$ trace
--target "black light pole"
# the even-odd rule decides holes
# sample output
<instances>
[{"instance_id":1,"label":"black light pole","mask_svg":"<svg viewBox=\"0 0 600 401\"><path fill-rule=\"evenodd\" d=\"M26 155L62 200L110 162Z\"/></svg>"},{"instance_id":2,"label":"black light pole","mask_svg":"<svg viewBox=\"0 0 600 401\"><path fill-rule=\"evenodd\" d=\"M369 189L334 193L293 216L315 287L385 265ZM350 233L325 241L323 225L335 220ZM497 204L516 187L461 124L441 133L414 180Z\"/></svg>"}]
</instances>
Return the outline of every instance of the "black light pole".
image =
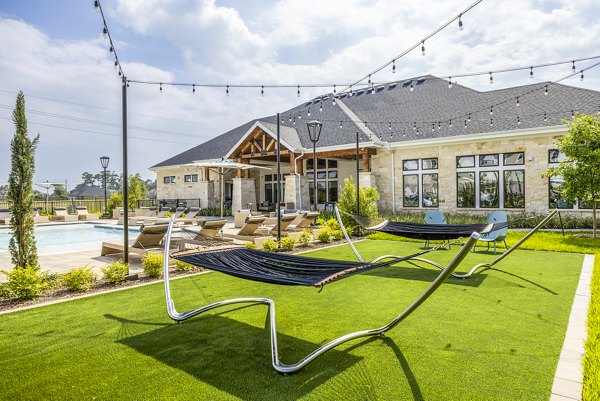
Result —
<instances>
[{"instance_id":1,"label":"black light pole","mask_svg":"<svg viewBox=\"0 0 600 401\"><path fill-rule=\"evenodd\" d=\"M123 188L124 224L124 263L129 264L129 254L128 231L128 163L127 156L128 152L127 147L127 79L124 75L122 78L122 130L123 152Z\"/></svg>"},{"instance_id":2,"label":"black light pole","mask_svg":"<svg viewBox=\"0 0 600 401\"><path fill-rule=\"evenodd\" d=\"M359 131L357 131L356 134L356 189L357 211L357 216L360 216L360 194L359 181L360 183L359 176L360 167L359 146Z\"/></svg>"},{"instance_id":3,"label":"black light pole","mask_svg":"<svg viewBox=\"0 0 600 401\"><path fill-rule=\"evenodd\" d=\"M316 148L316 144L319 140L322 127L322 123L316 120L312 120L307 123L307 128L309 133L309 137L313 145L313 178L314 210L317 211L318 200L317 193L317 169Z\"/></svg>"},{"instance_id":4,"label":"black light pole","mask_svg":"<svg viewBox=\"0 0 600 401\"><path fill-rule=\"evenodd\" d=\"M100 156L101 165L103 168L103 173L104 195L104 209L103 218L108 218L107 199L107 178L106 171L109 164L109 157L107 156L102 156L101 158Z\"/></svg>"},{"instance_id":5,"label":"black light pole","mask_svg":"<svg viewBox=\"0 0 600 401\"><path fill-rule=\"evenodd\" d=\"M281 184L280 180L281 176L281 172L280 141L280 115L281 114L277 113L277 168L277 185L276 189L277 193L276 197L277 203L277 244L278 248L280 247L281 235L281 203L282 199L281 194Z\"/></svg>"}]
</instances>

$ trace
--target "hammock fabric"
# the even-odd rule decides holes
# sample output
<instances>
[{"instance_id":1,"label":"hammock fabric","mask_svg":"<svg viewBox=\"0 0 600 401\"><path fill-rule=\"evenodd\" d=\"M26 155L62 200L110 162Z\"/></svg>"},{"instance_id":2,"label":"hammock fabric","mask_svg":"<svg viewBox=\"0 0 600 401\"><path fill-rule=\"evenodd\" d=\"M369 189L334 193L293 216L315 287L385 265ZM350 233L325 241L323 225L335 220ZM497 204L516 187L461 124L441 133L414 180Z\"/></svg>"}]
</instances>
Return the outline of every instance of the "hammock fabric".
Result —
<instances>
[{"instance_id":1,"label":"hammock fabric","mask_svg":"<svg viewBox=\"0 0 600 401\"><path fill-rule=\"evenodd\" d=\"M234 248L225 250L215 251L174 254L173 258L201 267L246 279L268 283L284 285L299 285L320 287L329 282L343 278L353 274L380 267L387 266L421 255L424 251L410 256L396 258L383 262L371 263L331 260L267 252L245 248Z\"/></svg>"},{"instance_id":2,"label":"hammock fabric","mask_svg":"<svg viewBox=\"0 0 600 401\"><path fill-rule=\"evenodd\" d=\"M447 240L468 237L474 232L481 234L487 234L509 226L506 222L491 224L432 224L408 223L385 221L377 226L365 227L366 229L414 239L435 240Z\"/></svg>"}]
</instances>

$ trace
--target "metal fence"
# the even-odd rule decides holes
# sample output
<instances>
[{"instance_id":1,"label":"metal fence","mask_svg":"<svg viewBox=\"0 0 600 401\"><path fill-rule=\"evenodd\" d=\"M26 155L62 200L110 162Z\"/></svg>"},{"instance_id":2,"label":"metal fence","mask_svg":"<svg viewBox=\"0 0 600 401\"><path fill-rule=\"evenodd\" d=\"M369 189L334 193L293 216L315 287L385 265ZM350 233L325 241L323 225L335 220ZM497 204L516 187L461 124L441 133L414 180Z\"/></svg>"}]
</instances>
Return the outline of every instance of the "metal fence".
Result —
<instances>
[{"instance_id":1,"label":"metal fence","mask_svg":"<svg viewBox=\"0 0 600 401\"><path fill-rule=\"evenodd\" d=\"M188 208L193 207L201 208L201 214L207 216L220 216L220 204L209 204L208 207L201 207L201 200L198 198L177 198L175 199L162 199L155 201L161 210L167 208L174 209L178 207L184 207ZM224 210L224 216L232 216L231 205L226 203ZM202 203L206 203L205 201Z\"/></svg>"},{"instance_id":2,"label":"metal fence","mask_svg":"<svg viewBox=\"0 0 600 401\"><path fill-rule=\"evenodd\" d=\"M46 201L34 201L34 206L41 214L48 215L54 214L54 207L66 207L70 213L76 213L75 208L78 206L86 206L90 213L94 213L101 214L104 209L104 198L96 198L92 199L53 199ZM141 207L156 206L156 200L145 199L137 201L137 207ZM0 208L10 208L11 203L8 199L0 199Z\"/></svg>"}]
</instances>

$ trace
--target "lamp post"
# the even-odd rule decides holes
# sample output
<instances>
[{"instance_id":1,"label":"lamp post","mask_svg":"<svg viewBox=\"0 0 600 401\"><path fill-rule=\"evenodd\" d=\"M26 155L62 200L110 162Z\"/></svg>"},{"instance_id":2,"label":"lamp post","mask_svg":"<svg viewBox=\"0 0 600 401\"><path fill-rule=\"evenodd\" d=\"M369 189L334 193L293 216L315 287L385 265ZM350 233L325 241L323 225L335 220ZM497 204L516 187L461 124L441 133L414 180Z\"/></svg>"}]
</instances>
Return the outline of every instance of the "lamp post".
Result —
<instances>
[{"instance_id":1,"label":"lamp post","mask_svg":"<svg viewBox=\"0 0 600 401\"><path fill-rule=\"evenodd\" d=\"M100 157L101 166L103 167L103 173L104 195L104 211L103 216L104 218L108 218L107 205L107 177L106 172L109 162L109 157L107 156L104 156Z\"/></svg>"},{"instance_id":2,"label":"lamp post","mask_svg":"<svg viewBox=\"0 0 600 401\"><path fill-rule=\"evenodd\" d=\"M322 127L322 123L316 120L312 120L307 123L307 127L310 139L313 144L313 177L314 209L316 212L318 203L317 190L317 169L316 148L316 144L319 140Z\"/></svg>"}]
</instances>

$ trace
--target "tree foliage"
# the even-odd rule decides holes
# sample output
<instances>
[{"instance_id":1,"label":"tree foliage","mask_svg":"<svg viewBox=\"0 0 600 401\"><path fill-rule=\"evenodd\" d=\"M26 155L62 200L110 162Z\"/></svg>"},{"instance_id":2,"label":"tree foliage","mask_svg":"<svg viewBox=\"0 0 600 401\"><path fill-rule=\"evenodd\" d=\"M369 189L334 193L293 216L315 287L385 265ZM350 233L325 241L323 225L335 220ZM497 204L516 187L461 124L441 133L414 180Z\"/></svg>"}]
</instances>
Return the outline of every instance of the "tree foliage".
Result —
<instances>
[{"instance_id":1,"label":"tree foliage","mask_svg":"<svg viewBox=\"0 0 600 401\"><path fill-rule=\"evenodd\" d=\"M562 196L570 202L580 201L580 205L585 204L591 206L593 211L593 234L596 238L597 219L596 214L597 205L600 198L600 114L593 115L577 114L572 121L565 121L568 128L568 133L557 140L557 148L566 155L566 160L562 161L558 167L550 167L546 175L563 177Z\"/></svg>"},{"instance_id":2,"label":"tree foliage","mask_svg":"<svg viewBox=\"0 0 600 401\"><path fill-rule=\"evenodd\" d=\"M57 184L53 186L54 188L52 196L60 198L64 198L68 197L68 193L63 185L62 185Z\"/></svg>"},{"instance_id":3,"label":"tree foliage","mask_svg":"<svg viewBox=\"0 0 600 401\"><path fill-rule=\"evenodd\" d=\"M377 189L372 187L366 188L361 187L359 191L360 203L360 213L357 213L356 187L352 177L350 177L345 179L344 184L338 204L339 209L347 213L354 215L359 215L366 218L374 218L378 216L378 212L377 201L380 197ZM357 225L356 221L346 215L342 215L342 221L348 230L353 230Z\"/></svg>"},{"instance_id":4,"label":"tree foliage","mask_svg":"<svg viewBox=\"0 0 600 401\"><path fill-rule=\"evenodd\" d=\"M35 152L39 139L39 135L32 140L28 136L27 121L25 113L25 98L22 90L17 96L15 108L13 112L13 121L15 125L16 131L11 143L11 169L8 182L8 197L11 202L11 213L10 230L12 235L9 242L9 249L12 261L17 268L23 268L27 266L38 267L37 249L34 234L33 214L34 210L33 176L35 169Z\"/></svg>"}]
</instances>

